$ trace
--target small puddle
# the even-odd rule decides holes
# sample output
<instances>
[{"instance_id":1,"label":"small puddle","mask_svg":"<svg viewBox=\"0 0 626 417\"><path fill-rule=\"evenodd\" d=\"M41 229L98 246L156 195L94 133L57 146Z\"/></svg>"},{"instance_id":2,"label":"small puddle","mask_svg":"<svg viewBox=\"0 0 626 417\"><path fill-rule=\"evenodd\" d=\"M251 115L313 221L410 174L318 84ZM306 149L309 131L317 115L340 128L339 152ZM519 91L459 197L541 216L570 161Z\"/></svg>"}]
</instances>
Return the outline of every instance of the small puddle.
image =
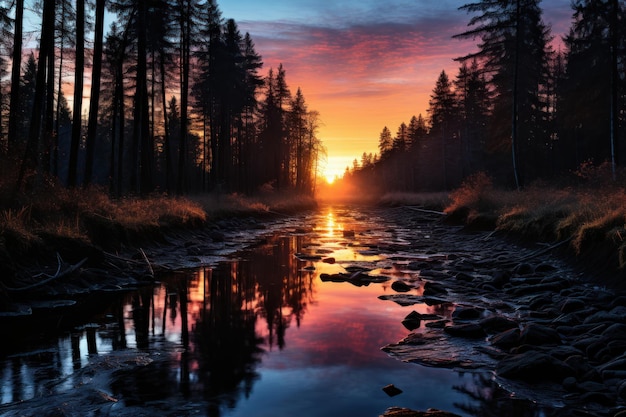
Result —
<instances>
[{"instance_id":1,"label":"small puddle","mask_svg":"<svg viewBox=\"0 0 626 417\"><path fill-rule=\"evenodd\" d=\"M401 322L411 311L450 317L452 306L420 304L407 307L377 297L398 294L391 286L395 280L419 281L419 272L407 269L407 263L442 254L414 255L414 259L384 255L382 249L406 245L395 226L369 212L325 208L263 238L251 248L239 252L213 267L162 276L159 284L121 295L100 316L85 318L85 323L72 331L4 358L0 363L1 398L0 415L47 415L60 410L69 415L93 415L104 411L123 416L151 411L155 414L229 416L377 416L393 405L420 410L439 408L462 416L507 415L507 410L526 408L530 417L543 415L526 402L512 400L492 382L490 375L426 367L399 361L381 351L381 347L406 337L410 332ZM324 278L347 273L358 276L358 280L338 282ZM390 398L381 388L393 384L403 392ZM408 295L421 295L420 289L411 289Z\"/></svg>"}]
</instances>

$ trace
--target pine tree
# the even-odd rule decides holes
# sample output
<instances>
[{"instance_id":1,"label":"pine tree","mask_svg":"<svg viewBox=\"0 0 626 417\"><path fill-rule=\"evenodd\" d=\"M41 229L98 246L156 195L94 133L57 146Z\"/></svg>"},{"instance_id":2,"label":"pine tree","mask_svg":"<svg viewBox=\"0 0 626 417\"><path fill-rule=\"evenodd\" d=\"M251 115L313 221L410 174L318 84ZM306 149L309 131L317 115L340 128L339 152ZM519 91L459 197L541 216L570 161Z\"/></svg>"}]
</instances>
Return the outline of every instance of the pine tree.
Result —
<instances>
[{"instance_id":1,"label":"pine tree","mask_svg":"<svg viewBox=\"0 0 626 417\"><path fill-rule=\"evenodd\" d=\"M626 10L623 4L619 5L611 0L578 0L572 3L573 11L573 23L569 33L565 40L567 51L565 76L560 86L558 107L559 119L562 125L562 140L569 144L568 148L562 147L568 157L569 167L573 168L585 161L591 160L598 164L611 159L619 163L619 158L612 154L612 150L617 154L624 152L623 146L611 132L619 134L619 115L623 110L623 100L621 106L615 96L623 92L624 85L623 76L615 78L618 73L614 60L621 56L622 71L623 75L624 51L624 42L615 42L614 37L624 39L624 27L615 23L626 21Z\"/></svg>"},{"instance_id":2,"label":"pine tree","mask_svg":"<svg viewBox=\"0 0 626 417\"><path fill-rule=\"evenodd\" d=\"M381 159L387 157L390 153L393 147L393 139L390 130L385 126L381 132L379 136L379 140L378 147L380 151Z\"/></svg>"},{"instance_id":3,"label":"pine tree","mask_svg":"<svg viewBox=\"0 0 626 417\"><path fill-rule=\"evenodd\" d=\"M547 150L544 147L547 142L544 87L548 80L548 65L551 52L549 47L550 30L542 21L539 0L504 0L490 1L486 0L464 5L460 9L472 13L479 13L468 22L473 28L454 37L461 38L481 38L478 52L468 54L457 59L462 62L476 58L482 66L481 70L488 75L489 89L495 93L488 142L493 153L508 149L511 153L513 177L518 188L523 186L526 176L537 176ZM533 158L525 157L532 153Z\"/></svg>"}]
</instances>

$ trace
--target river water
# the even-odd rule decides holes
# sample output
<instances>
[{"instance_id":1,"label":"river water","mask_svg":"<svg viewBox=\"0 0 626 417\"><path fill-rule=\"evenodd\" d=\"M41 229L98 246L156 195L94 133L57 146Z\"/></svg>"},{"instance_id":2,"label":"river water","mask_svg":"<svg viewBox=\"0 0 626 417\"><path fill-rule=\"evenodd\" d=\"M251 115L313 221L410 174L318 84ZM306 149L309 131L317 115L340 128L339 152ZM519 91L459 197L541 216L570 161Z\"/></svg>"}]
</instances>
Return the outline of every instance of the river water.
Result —
<instances>
[{"instance_id":1,"label":"river water","mask_svg":"<svg viewBox=\"0 0 626 417\"><path fill-rule=\"evenodd\" d=\"M380 349L407 336L410 332L401 322L412 311L449 317L454 305L428 306L424 304L403 307L378 296L397 293L390 285L395 281L413 282L419 280L419 272L406 269L408 260L446 256L441 253L418 253L409 250L403 234L420 232L406 229L374 211L325 207L316 212L286 220L254 239L254 244L227 255L210 266L160 275L157 285L140 287L112 298L107 309L94 317L84 317L84 323L55 337L22 346L19 352L0 357L1 402L0 415L112 415L299 416L379 416L392 405L421 410L436 408L463 416L496 415L504 410L523 410L525 416L546 416L531 403L516 399L493 384L490 374L461 372L401 362ZM366 271L371 281L335 282L328 276ZM392 397L382 389L391 383L403 392ZM410 294L419 294L420 289L412 289ZM424 231L423 240L432 238Z\"/></svg>"}]
</instances>

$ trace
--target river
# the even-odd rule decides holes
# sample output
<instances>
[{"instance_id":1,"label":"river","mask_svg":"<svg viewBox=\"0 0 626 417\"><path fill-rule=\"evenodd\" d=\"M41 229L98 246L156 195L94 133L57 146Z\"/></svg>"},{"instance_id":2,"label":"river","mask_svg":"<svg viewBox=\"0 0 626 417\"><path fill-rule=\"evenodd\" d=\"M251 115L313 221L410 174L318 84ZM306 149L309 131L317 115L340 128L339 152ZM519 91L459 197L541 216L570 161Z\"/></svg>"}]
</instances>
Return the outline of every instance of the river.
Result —
<instances>
[{"instance_id":1,"label":"river","mask_svg":"<svg viewBox=\"0 0 626 417\"><path fill-rule=\"evenodd\" d=\"M454 304L404 306L378 297L399 293L391 287L394 281L413 283L420 280L419 272L406 266L411 262L442 258L448 255L430 247L428 229L409 228L378 210L323 206L319 211L286 219L255 235L253 243L230 253L223 252L211 265L159 275L159 282L116 294L99 315L83 318L83 323L54 337L29 343L0 359L1 401L0 416L90 415L247 416L380 416L392 405L419 410L435 408L466 416L494 415L523 410L524 416L546 416L549 411L508 393L494 382L490 373L461 371L405 363L380 350L384 346L398 341L412 332L401 323L411 311L450 318ZM416 250L405 237L420 235L426 249ZM392 384L402 392L391 396L382 389ZM419 285L406 293L420 296ZM339 277L357 277L362 274L367 279L333 279Z\"/></svg>"}]
</instances>

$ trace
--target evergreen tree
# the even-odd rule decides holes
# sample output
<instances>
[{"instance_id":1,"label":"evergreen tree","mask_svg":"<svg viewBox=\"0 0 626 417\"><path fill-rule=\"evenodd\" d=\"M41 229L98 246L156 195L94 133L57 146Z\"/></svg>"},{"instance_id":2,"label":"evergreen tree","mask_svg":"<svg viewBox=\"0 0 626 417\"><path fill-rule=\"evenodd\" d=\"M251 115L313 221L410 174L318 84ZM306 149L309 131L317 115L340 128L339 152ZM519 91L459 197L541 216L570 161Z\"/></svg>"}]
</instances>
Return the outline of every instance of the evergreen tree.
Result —
<instances>
[{"instance_id":1,"label":"evergreen tree","mask_svg":"<svg viewBox=\"0 0 626 417\"><path fill-rule=\"evenodd\" d=\"M460 119L460 135L462 152L463 172L464 177L477 171L485 169L483 157L482 157L485 147L484 139L486 135L490 106L490 93L484 75L481 71L476 60L473 60L470 67L464 61L454 82Z\"/></svg>"},{"instance_id":2,"label":"evergreen tree","mask_svg":"<svg viewBox=\"0 0 626 417\"><path fill-rule=\"evenodd\" d=\"M442 71L437 80L429 101L428 113L430 114L430 123L431 127L430 132L431 139L439 143L438 147L441 151L440 160L443 177L443 186L446 190L450 185L450 173L448 172L450 147L452 146L457 135L457 129L456 122L458 119L456 98L452 88L452 84L444 70Z\"/></svg>"},{"instance_id":3,"label":"evergreen tree","mask_svg":"<svg viewBox=\"0 0 626 417\"><path fill-rule=\"evenodd\" d=\"M389 155L393 147L393 139L390 130L385 126L381 132L379 136L379 140L378 147L380 151L381 159Z\"/></svg>"},{"instance_id":4,"label":"evergreen tree","mask_svg":"<svg viewBox=\"0 0 626 417\"><path fill-rule=\"evenodd\" d=\"M514 181L517 187L522 187L526 176L537 176L545 160L541 157L546 154L545 144L547 143L546 120L545 85L548 81L548 65L551 52L549 48L550 34L549 28L542 22L539 0L504 0L490 1L486 0L464 5L460 9L472 13L480 13L469 21L469 25L474 28L454 36L460 38L480 38L479 51L457 59L463 61L475 58L479 60L483 72L490 75L488 81L494 97L488 144L492 152L501 152L507 149L511 151ZM533 157L525 157L532 153Z\"/></svg>"},{"instance_id":5,"label":"evergreen tree","mask_svg":"<svg viewBox=\"0 0 626 417\"><path fill-rule=\"evenodd\" d=\"M623 146L612 136L611 131L619 134L619 113L623 111L623 105L613 97L614 93L623 94L624 76L624 34L623 23L613 31L617 22L625 22L626 12L623 2L619 5L611 0L577 0L572 3L573 11L573 24L565 40L567 51L565 75L559 89L558 115L562 128L561 148L568 162L567 167L574 168L588 159L598 163L613 159L612 151L624 153ZM619 58L622 76L615 77L620 67L614 72L613 57ZM613 36L622 39L615 43Z\"/></svg>"}]
</instances>

